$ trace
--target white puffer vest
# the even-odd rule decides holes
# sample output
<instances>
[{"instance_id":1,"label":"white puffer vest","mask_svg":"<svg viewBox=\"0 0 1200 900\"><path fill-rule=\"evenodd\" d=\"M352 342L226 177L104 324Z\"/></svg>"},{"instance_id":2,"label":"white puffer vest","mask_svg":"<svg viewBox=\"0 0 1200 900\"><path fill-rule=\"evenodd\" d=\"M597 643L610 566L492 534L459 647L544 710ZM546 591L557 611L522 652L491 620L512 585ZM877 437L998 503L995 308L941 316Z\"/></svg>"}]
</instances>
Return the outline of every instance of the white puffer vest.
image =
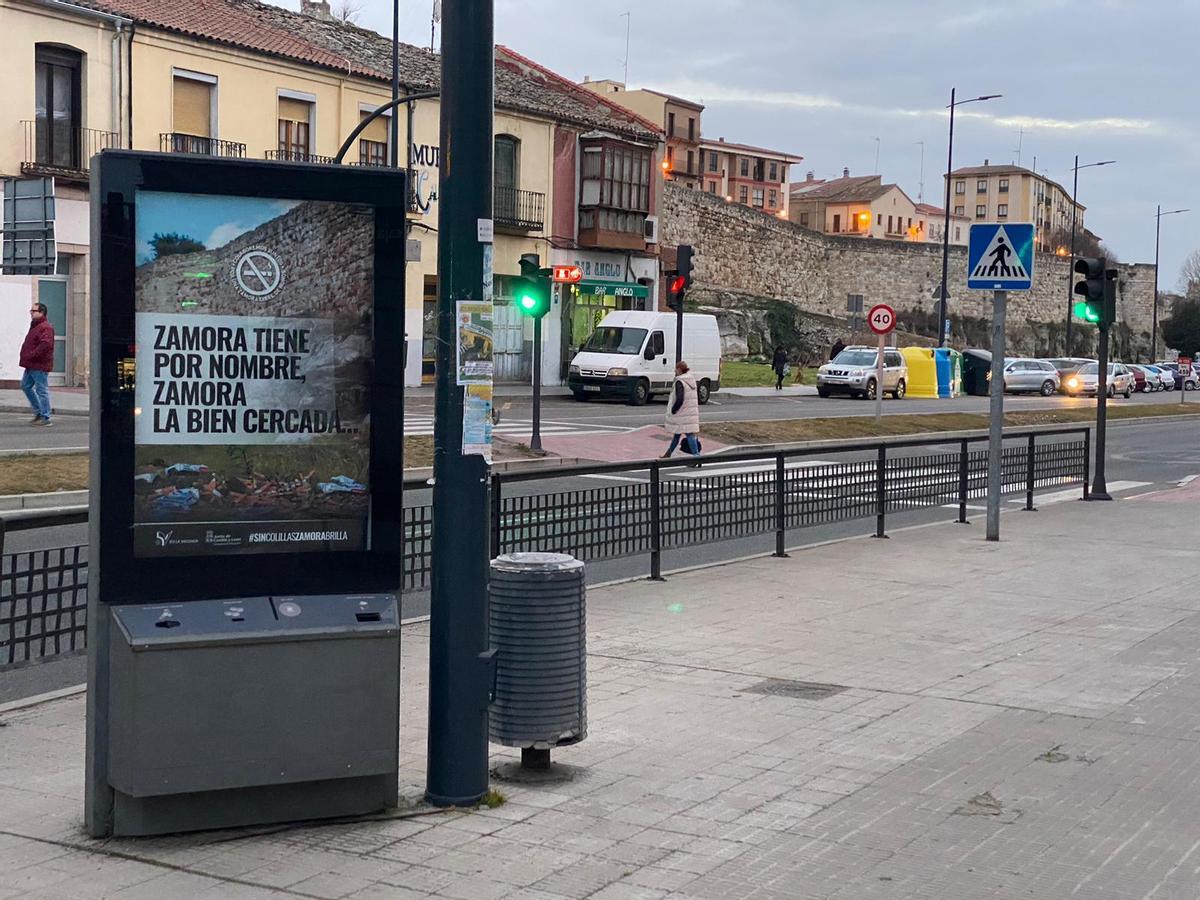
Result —
<instances>
[{"instance_id":1,"label":"white puffer vest","mask_svg":"<svg viewBox=\"0 0 1200 900\"><path fill-rule=\"evenodd\" d=\"M700 421L697 385L694 377L689 372L676 377L671 393L668 397L667 410L665 418L665 427L668 432L674 434L698 433L700 428ZM678 413L672 413L671 409L674 404L675 392L675 384L681 384L683 388L683 402Z\"/></svg>"}]
</instances>

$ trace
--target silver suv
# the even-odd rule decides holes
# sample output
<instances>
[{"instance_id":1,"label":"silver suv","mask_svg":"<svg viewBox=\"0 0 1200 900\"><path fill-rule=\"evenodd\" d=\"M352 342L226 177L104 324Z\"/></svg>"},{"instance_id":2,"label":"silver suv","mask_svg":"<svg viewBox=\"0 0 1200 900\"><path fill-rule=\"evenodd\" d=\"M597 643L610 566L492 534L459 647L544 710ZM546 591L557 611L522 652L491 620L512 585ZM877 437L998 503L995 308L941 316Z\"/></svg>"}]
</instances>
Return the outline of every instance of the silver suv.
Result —
<instances>
[{"instance_id":1,"label":"silver suv","mask_svg":"<svg viewBox=\"0 0 1200 900\"><path fill-rule=\"evenodd\" d=\"M1015 358L1007 361L1003 373L1005 391L1010 393L1035 392L1047 397L1051 396L1059 389L1060 376L1056 368L1050 361L1030 358Z\"/></svg>"},{"instance_id":2,"label":"silver suv","mask_svg":"<svg viewBox=\"0 0 1200 900\"><path fill-rule=\"evenodd\" d=\"M877 348L868 346L850 346L841 351L832 361L820 367L817 378L817 392L822 397L828 397L835 393L846 394L862 398L875 399L877 388ZM884 354L883 390L897 399L903 398L906 392L907 380L907 368L903 357L898 350L887 348Z\"/></svg>"}]
</instances>

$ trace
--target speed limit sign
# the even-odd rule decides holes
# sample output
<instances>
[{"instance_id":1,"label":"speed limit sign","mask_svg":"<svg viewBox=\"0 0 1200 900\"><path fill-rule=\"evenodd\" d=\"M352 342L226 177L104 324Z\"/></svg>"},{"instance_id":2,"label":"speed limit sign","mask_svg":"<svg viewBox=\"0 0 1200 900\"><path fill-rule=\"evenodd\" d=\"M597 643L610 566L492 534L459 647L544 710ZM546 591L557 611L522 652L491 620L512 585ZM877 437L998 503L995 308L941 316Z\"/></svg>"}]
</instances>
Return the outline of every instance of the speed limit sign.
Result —
<instances>
[{"instance_id":1,"label":"speed limit sign","mask_svg":"<svg viewBox=\"0 0 1200 900\"><path fill-rule=\"evenodd\" d=\"M893 308L885 304L879 304L872 307L869 311L867 319L871 331L878 335L886 335L890 333L896 328L897 322L896 314Z\"/></svg>"}]
</instances>

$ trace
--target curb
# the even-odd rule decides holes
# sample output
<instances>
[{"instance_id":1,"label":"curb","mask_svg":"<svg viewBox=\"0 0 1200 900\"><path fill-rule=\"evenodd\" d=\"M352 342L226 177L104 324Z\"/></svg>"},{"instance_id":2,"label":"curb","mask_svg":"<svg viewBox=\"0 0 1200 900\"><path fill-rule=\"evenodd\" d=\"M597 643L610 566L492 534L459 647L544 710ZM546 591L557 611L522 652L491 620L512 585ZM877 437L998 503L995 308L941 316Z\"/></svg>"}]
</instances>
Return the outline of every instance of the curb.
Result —
<instances>
[{"instance_id":1,"label":"curb","mask_svg":"<svg viewBox=\"0 0 1200 900\"><path fill-rule=\"evenodd\" d=\"M34 493L0 496L0 512L7 512L33 510L60 510L88 505L88 490L82 490L44 493Z\"/></svg>"},{"instance_id":2,"label":"curb","mask_svg":"<svg viewBox=\"0 0 1200 900\"><path fill-rule=\"evenodd\" d=\"M85 417L90 416L90 411L86 409L66 409L52 408L52 416ZM29 414L30 410L28 406L24 406L7 404L0 404L0 413L20 413Z\"/></svg>"}]
</instances>

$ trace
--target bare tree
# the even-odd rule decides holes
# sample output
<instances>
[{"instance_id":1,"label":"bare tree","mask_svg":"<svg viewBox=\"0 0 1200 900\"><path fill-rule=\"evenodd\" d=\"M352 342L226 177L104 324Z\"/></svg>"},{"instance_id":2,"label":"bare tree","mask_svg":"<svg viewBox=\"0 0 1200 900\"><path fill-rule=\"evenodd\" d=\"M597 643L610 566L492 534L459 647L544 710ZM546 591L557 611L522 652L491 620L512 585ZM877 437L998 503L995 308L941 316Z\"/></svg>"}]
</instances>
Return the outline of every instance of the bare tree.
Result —
<instances>
[{"instance_id":1,"label":"bare tree","mask_svg":"<svg viewBox=\"0 0 1200 900\"><path fill-rule=\"evenodd\" d=\"M334 17L338 20L346 23L357 24L357 20L364 8L365 4L362 0L339 0L334 5L332 11Z\"/></svg>"},{"instance_id":2,"label":"bare tree","mask_svg":"<svg viewBox=\"0 0 1200 900\"><path fill-rule=\"evenodd\" d=\"M1200 285L1200 248L1192 252L1185 260L1180 273L1180 286L1185 294L1192 294Z\"/></svg>"},{"instance_id":3,"label":"bare tree","mask_svg":"<svg viewBox=\"0 0 1200 900\"><path fill-rule=\"evenodd\" d=\"M1111 263L1120 262L1119 257L1112 248L1108 246L1091 232L1081 228L1076 230L1074 245L1076 257L1105 257ZM1056 228L1051 231L1048 240L1053 249L1063 255L1067 254L1071 245L1071 234L1069 228Z\"/></svg>"}]
</instances>

